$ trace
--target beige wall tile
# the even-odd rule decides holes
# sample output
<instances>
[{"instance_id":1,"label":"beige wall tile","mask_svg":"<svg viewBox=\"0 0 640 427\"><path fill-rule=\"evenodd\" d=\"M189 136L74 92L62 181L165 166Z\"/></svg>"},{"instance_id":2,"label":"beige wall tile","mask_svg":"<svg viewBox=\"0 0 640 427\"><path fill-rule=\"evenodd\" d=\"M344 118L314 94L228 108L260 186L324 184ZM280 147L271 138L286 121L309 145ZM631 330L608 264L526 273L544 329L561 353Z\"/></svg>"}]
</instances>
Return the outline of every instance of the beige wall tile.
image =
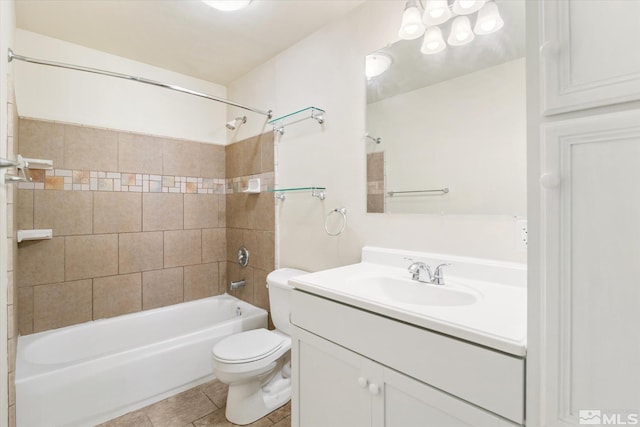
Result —
<instances>
[{"instance_id":1,"label":"beige wall tile","mask_svg":"<svg viewBox=\"0 0 640 427\"><path fill-rule=\"evenodd\" d=\"M183 194L153 193L143 193L143 231L171 230L178 230L183 228Z\"/></svg>"},{"instance_id":2,"label":"beige wall tile","mask_svg":"<svg viewBox=\"0 0 640 427\"><path fill-rule=\"evenodd\" d=\"M191 194L184 194L184 229L205 228L214 228L218 226L218 195Z\"/></svg>"},{"instance_id":3,"label":"beige wall tile","mask_svg":"<svg viewBox=\"0 0 640 427\"><path fill-rule=\"evenodd\" d=\"M259 138L261 146L261 172L270 172L274 171L274 132L267 132L260 135Z\"/></svg>"},{"instance_id":4,"label":"beige wall tile","mask_svg":"<svg viewBox=\"0 0 640 427\"><path fill-rule=\"evenodd\" d=\"M119 274L143 271L163 269L163 233L159 231L157 232L129 233L123 233L119 235Z\"/></svg>"},{"instance_id":5,"label":"beige wall tile","mask_svg":"<svg viewBox=\"0 0 640 427\"><path fill-rule=\"evenodd\" d=\"M202 229L202 262L205 263L222 261L227 259L226 236L226 232L225 228L214 228L210 229Z\"/></svg>"},{"instance_id":6,"label":"beige wall tile","mask_svg":"<svg viewBox=\"0 0 640 427\"><path fill-rule=\"evenodd\" d=\"M227 261L223 261L218 263L219 277L219 288L218 293L221 294L227 292Z\"/></svg>"},{"instance_id":7,"label":"beige wall tile","mask_svg":"<svg viewBox=\"0 0 640 427\"><path fill-rule=\"evenodd\" d=\"M133 274L121 275L102 278L97 278L93 280L93 318L95 319L111 317L134 312L140 311L142 307L142 282L141 273L135 273Z\"/></svg>"},{"instance_id":8,"label":"beige wall tile","mask_svg":"<svg viewBox=\"0 0 640 427\"><path fill-rule=\"evenodd\" d=\"M218 227L226 227L226 195L220 194L222 195L218 195Z\"/></svg>"},{"instance_id":9,"label":"beige wall tile","mask_svg":"<svg viewBox=\"0 0 640 427\"><path fill-rule=\"evenodd\" d=\"M53 284L34 286L34 332L38 332L84 322L92 319L92 280L77 281Z\"/></svg>"},{"instance_id":10,"label":"beige wall tile","mask_svg":"<svg viewBox=\"0 0 640 427\"><path fill-rule=\"evenodd\" d=\"M195 177L201 176L201 157L200 143L179 140L156 138L158 142L163 144L163 174L168 175Z\"/></svg>"},{"instance_id":11,"label":"beige wall tile","mask_svg":"<svg viewBox=\"0 0 640 427\"><path fill-rule=\"evenodd\" d=\"M75 236L65 237L65 279L68 281L82 279L116 275L118 272L118 234L106 234L104 235Z\"/></svg>"},{"instance_id":12,"label":"beige wall tile","mask_svg":"<svg viewBox=\"0 0 640 427\"><path fill-rule=\"evenodd\" d=\"M19 331L21 335L24 335L33 333L33 316L34 312L33 295L33 287L24 287L17 290L18 298L18 315Z\"/></svg>"},{"instance_id":13,"label":"beige wall tile","mask_svg":"<svg viewBox=\"0 0 640 427\"><path fill-rule=\"evenodd\" d=\"M143 309L145 310L183 302L183 268L173 268L161 270L145 272L142 273L143 287Z\"/></svg>"},{"instance_id":14,"label":"beige wall tile","mask_svg":"<svg viewBox=\"0 0 640 427\"><path fill-rule=\"evenodd\" d=\"M251 228L266 231L275 231L275 200L272 193L262 193L255 195L249 200L256 203L249 204L250 214L249 212Z\"/></svg>"},{"instance_id":15,"label":"beige wall tile","mask_svg":"<svg viewBox=\"0 0 640 427\"><path fill-rule=\"evenodd\" d=\"M118 132L118 171L123 172L136 173L155 174L159 175L163 174L163 144L154 137L130 133Z\"/></svg>"},{"instance_id":16,"label":"beige wall tile","mask_svg":"<svg viewBox=\"0 0 640 427\"><path fill-rule=\"evenodd\" d=\"M267 271L272 271L274 267L274 259L275 233L255 230L243 230L243 244L250 252L249 266L255 268ZM230 260L235 261L235 258Z\"/></svg>"},{"instance_id":17,"label":"beige wall tile","mask_svg":"<svg viewBox=\"0 0 640 427\"><path fill-rule=\"evenodd\" d=\"M116 171L118 158L118 133L114 131L74 125L65 125L64 154L64 167L68 169L77 169L107 171Z\"/></svg>"},{"instance_id":18,"label":"beige wall tile","mask_svg":"<svg viewBox=\"0 0 640 427\"><path fill-rule=\"evenodd\" d=\"M17 191L17 204L16 221L17 229L33 229L34 199L34 190L21 190L23 189Z\"/></svg>"},{"instance_id":19,"label":"beige wall tile","mask_svg":"<svg viewBox=\"0 0 640 427\"><path fill-rule=\"evenodd\" d=\"M367 154L367 181L382 181L384 178L384 152L378 153L371 153Z\"/></svg>"},{"instance_id":20,"label":"beige wall tile","mask_svg":"<svg viewBox=\"0 0 640 427\"><path fill-rule=\"evenodd\" d=\"M8 366L9 372L15 372L16 368L17 343L18 339L14 338L9 340L8 341L7 345L8 349Z\"/></svg>"},{"instance_id":21,"label":"beige wall tile","mask_svg":"<svg viewBox=\"0 0 640 427\"><path fill-rule=\"evenodd\" d=\"M178 231L164 231L164 268L200 264L202 260L201 230L182 230Z\"/></svg>"},{"instance_id":22,"label":"beige wall tile","mask_svg":"<svg viewBox=\"0 0 640 427\"><path fill-rule=\"evenodd\" d=\"M228 261L237 263L237 255L238 251L241 246L245 246L244 238L244 234L242 229L231 228L227 228L226 231L226 258ZM251 253L250 251L250 262L251 260Z\"/></svg>"},{"instance_id":23,"label":"beige wall tile","mask_svg":"<svg viewBox=\"0 0 640 427\"><path fill-rule=\"evenodd\" d=\"M64 238L55 236L52 240L28 241L23 242L18 245L18 257L17 284L19 287L39 284L60 282L64 281L64 259L65 245Z\"/></svg>"},{"instance_id":24,"label":"beige wall tile","mask_svg":"<svg viewBox=\"0 0 640 427\"><path fill-rule=\"evenodd\" d=\"M225 178L225 147L218 145L202 143L200 146L200 168L202 177L211 178Z\"/></svg>"},{"instance_id":25,"label":"beige wall tile","mask_svg":"<svg viewBox=\"0 0 640 427\"><path fill-rule=\"evenodd\" d=\"M64 125L57 123L46 122L37 120L24 119L20 119L19 124L19 132L18 153L29 158L36 158L52 160L55 168L62 168L64 163Z\"/></svg>"},{"instance_id":26,"label":"beige wall tile","mask_svg":"<svg viewBox=\"0 0 640 427\"><path fill-rule=\"evenodd\" d=\"M234 193L226 195L226 226L234 228L244 228L246 229L251 228L250 217L250 212L248 204L250 196L243 193ZM257 196L255 195L250 195L254 198Z\"/></svg>"},{"instance_id":27,"label":"beige wall tile","mask_svg":"<svg viewBox=\"0 0 640 427\"><path fill-rule=\"evenodd\" d=\"M217 263L210 263L206 264L201 264L192 266L184 267L184 300L187 301L208 297L219 293L219 276Z\"/></svg>"},{"instance_id":28,"label":"beige wall tile","mask_svg":"<svg viewBox=\"0 0 640 427\"><path fill-rule=\"evenodd\" d=\"M75 191L35 190L34 199L34 228L52 228L54 236L78 235L91 234L92 230L92 215L93 209L92 196L91 192Z\"/></svg>"},{"instance_id":29,"label":"beige wall tile","mask_svg":"<svg viewBox=\"0 0 640 427\"><path fill-rule=\"evenodd\" d=\"M141 193L116 192L93 192L94 205L93 216L93 232L96 234L105 233L134 232L142 230L142 197Z\"/></svg>"},{"instance_id":30,"label":"beige wall tile","mask_svg":"<svg viewBox=\"0 0 640 427\"><path fill-rule=\"evenodd\" d=\"M260 173L261 171L261 149L258 137L253 137L225 146L225 153L226 178L232 178Z\"/></svg>"},{"instance_id":31,"label":"beige wall tile","mask_svg":"<svg viewBox=\"0 0 640 427\"><path fill-rule=\"evenodd\" d=\"M268 311L270 310L268 290L266 286L266 278L269 272L259 269L254 269L254 293L253 300L255 305L264 309Z\"/></svg>"}]
</instances>

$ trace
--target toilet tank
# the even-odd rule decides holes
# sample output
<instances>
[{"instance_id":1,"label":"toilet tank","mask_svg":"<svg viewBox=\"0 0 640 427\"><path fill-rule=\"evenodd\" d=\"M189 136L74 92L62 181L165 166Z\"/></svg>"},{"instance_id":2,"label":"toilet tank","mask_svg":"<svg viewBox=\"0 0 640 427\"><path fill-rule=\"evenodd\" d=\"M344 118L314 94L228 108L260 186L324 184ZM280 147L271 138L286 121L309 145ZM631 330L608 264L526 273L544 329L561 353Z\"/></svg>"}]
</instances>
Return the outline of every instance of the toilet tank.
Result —
<instances>
[{"instance_id":1,"label":"toilet tank","mask_svg":"<svg viewBox=\"0 0 640 427\"><path fill-rule=\"evenodd\" d=\"M308 273L308 272L300 270L288 268L283 268L271 272L267 277L267 281L271 314L273 323L277 330L290 335L291 326L289 321L289 317L291 309L291 296L293 287L288 284L288 280L296 276Z\"/></svg>"}]
</instances>

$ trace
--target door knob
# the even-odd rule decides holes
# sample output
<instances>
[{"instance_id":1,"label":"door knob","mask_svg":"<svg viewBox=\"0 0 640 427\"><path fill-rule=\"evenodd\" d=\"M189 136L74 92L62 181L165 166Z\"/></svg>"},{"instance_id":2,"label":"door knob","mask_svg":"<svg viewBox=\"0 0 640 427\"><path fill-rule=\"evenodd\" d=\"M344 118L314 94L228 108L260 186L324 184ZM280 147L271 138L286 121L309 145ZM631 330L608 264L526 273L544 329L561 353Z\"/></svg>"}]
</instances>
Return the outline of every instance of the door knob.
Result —
<instances>
[{"instance_id":1,"label":"door knob","mask_svg":"<svg viewBox=\"0 0 640 427\"><path fill-rule=\"evenodd\" d=\"M560 179L557 173L544 173L540 178L540 184L546 189L553 189L558 187L560 183Z\"/></svg>"},{"instance_id":2,"label":"door knob","mask_svg":"<svg viewBox=\"0 0 640 427\"><path fill-rule=\"evenodd\" d=\"M365 388L366 388L368 384L368 380L367 379L363 377L359 377L358 379L358 383L360 387Z\"/></svg>"},{"instance_id":3,"label":"door knob","mask_svg":"<svg viewBox=\"0 0 640 427\"><path fill-rule=\"evenodd\" d=\"M368 388L371 395L376 395L379 393L380 389L378 385L377 384L371 383Z\"/></svg>"}]
</instances>

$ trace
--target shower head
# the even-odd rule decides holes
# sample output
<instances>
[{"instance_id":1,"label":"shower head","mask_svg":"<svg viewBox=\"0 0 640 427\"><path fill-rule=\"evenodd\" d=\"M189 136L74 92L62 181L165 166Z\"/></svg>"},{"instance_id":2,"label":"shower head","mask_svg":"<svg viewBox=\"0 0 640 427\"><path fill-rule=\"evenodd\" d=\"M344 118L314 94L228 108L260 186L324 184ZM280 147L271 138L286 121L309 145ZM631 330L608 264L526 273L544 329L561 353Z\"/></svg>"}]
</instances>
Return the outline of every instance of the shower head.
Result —
<instances>
[{"instance_id":1,"label":"shower head","mask_svg":"<svg viewBox=\"0 0 640 427\"><path fill-rule=\"evenodd\" d=\"M240 116L242 117L237 117L226 124L227 129L232 130L236 130L239 124L245 124L247 120L246 116Z\"/></svg>"}]
</instances>

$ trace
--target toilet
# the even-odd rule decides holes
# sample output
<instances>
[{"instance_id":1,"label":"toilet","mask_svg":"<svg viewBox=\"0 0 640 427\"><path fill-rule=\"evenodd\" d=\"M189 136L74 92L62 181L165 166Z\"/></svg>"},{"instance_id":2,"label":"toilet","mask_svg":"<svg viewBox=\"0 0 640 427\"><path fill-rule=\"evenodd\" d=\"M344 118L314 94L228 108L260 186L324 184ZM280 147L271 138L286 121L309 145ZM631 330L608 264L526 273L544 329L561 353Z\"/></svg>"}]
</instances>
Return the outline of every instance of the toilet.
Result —
<instances>
[{"instance_id":1,"label":"toilet","mask_svg":"<svg viewBox=\"0 0 640 427\"><path fill-rule=\"evenodd\" d=\"M272 331L265 329L250 330L229 336L215 344L212 351L213 371L218 380L229 385L225 414L228 421L240 425L250 424L287 403L291 397L291 372L290 351L291 345L289 316L292 287L288 285L289 278L308 273L301 270L285 268L271 272L267 277L267 282L272 320L276 329Z\"/></svg>"}]
</instances>

